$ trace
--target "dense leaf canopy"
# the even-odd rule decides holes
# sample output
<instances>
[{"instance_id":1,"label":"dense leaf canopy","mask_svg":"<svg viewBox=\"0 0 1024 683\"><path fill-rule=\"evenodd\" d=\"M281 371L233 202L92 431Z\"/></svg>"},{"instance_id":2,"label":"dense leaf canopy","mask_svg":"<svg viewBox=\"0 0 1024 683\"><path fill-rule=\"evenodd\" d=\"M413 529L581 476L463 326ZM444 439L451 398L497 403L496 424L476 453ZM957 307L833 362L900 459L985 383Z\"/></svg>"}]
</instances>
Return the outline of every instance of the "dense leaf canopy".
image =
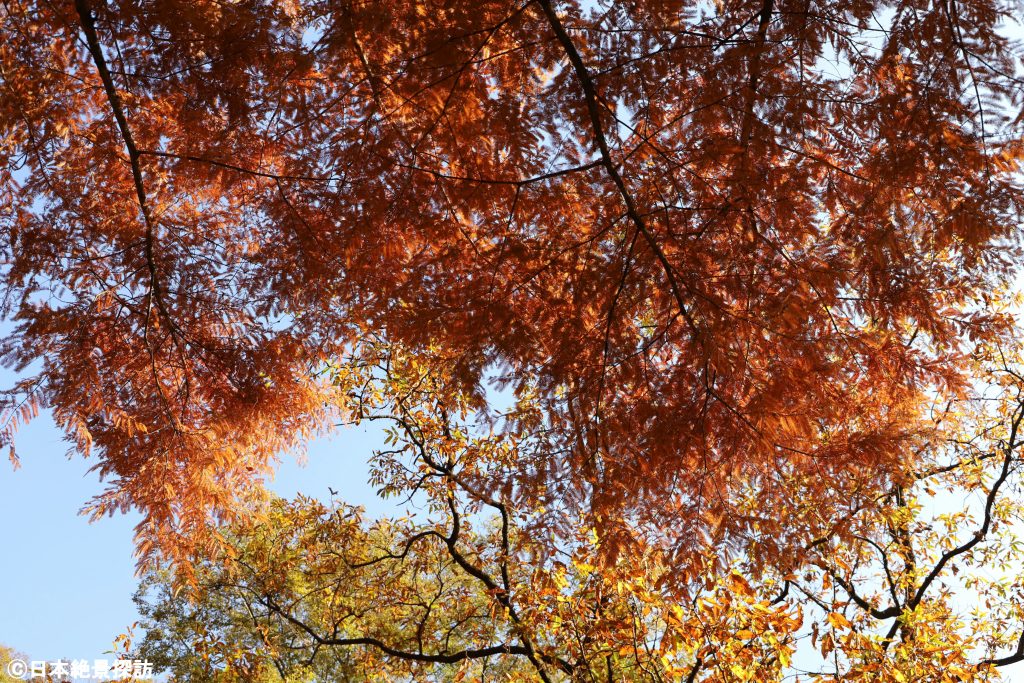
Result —
<instances>
[{"instance_id":1,"label":"dense leaf canopy","mask_svg":"<svg viewBox=\"0 0 1024 683\"><path fill-rule=\"evenodd\" d=\"M603 507L647 500L686 528L721 503L732 480L794 467L822 477L884 478L906 454L925 395L960 390L965 339L997 336L1006 326L981 305L1006 267L1018 210L1017 61L999 27L1009 11L991 2L695 4L662 2L554 5L550 3L121 2L5 3L1 55L6 309L20 324L5 346L9 361L39 369L19 388L50 407L81 448L96 448L114 485L105 505L139 504L163 527L179 506L215 504L278 450L321 422L323 396L311 374L372 331L452 365L458 389L478 391L488 371L544 402L551 447L531 469L534 484L564 491L593 486Z\"/></svg>"}]
</instances>

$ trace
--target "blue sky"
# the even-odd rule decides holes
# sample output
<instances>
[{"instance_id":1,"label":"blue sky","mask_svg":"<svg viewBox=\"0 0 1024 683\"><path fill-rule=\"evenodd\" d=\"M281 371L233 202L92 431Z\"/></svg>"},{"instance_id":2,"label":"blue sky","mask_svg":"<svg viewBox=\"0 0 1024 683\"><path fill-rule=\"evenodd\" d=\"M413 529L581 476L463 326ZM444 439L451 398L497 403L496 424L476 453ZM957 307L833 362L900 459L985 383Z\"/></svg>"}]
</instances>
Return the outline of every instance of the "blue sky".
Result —
<instances>
[{"instance_id":1,"label":"blue sky","mask_svg":"<svg viewBox=\"0 0 1024 683\"><path fill-rule=\"evenodd\" d=\"M131 598L137 584L134 574L133 528L140 518L137 514L104 518L91 524L77 511L103 487L96 474L88 471L95 459L87 460L76 454L67 459L67 445L46 412L19 432L16 441L22 467L14 472L4 456L0 461L0 623L0 641L35 660L78 659L94 660L112 649L112 640L138 617ZM299 491L327 500L329 485L339 492L339 498L365 507L372 516L396 511L390 503L378 499L368 482L367 456L384 439L378 427L362 426L343 430L337 436L310 444L306 466L301 466L295 457L285 456L271 488L287 497ZM9 380L10 373L0 371L0 380Z\"/></svg>"}]
</instances>

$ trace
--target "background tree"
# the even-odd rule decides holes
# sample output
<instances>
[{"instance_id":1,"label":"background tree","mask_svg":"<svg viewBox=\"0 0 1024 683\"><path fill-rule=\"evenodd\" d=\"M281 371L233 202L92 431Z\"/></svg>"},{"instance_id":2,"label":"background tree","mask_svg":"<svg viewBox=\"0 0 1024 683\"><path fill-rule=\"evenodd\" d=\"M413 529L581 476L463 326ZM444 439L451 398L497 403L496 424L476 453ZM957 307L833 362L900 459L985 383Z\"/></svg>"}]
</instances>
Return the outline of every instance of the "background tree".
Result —
<instances>
[{"instance_id":1,"label":"background tree","mask_svg":"<svg viewBox=\"0 0 1024 683\"><path fill-rule=\"evenodd\" d=\"M795 471L780 479L786 503L766 511L752 483L732 503L745 511L751 532L702 554L698 573L674 563L663 536L628 527L629 543L581 520L575 526L540 535L538 521L553 511L520 505L510 491L483 491L481 483L532 445L506 429L485 438L459 415L465 407L438 403L418 361L389 356L368 374L361 391L350 394L355 416L392 421L391 447L375 455L377 480L388 494L408 497L421 512L412 518L369 520L350 507L305 499L269 501L261 514L231 529L229 560L205 562L198 570L195 608L175 597L173 576L158 571L139 595L148 633L142 650L186 680L207 680L214 669L227 679L271 664L287 680L349 680L749 681L986 681L999 679L999 668L1024 660L1024 621L1017 573L1022 559L1019 430L1024 414L1019 379L1005 353L979 358L978 376L989 382L973 400L935 410L934 421L957 424L920 453L908 485L883 492L872 506L847 505L845 519L804 547L781 553L778 540L759 528L815 526L835 515L813 498L817 482ZM352 372L353 365L335 368L339 376Z\"/></svg>"},{"instance_id":2,"label":"background tree","mask_svg":"<svg viewBox=\"0 0 1024 683\"><path fill-rule=\"evenodd\" d=\"M29 663L27 657L4 645L0 645L0 683L18 683L21 679L16 678L10 673L9 668L10 662L16 659Z\"/></svg>"},{"instance_id":3,"label":"background tree","mask_svg":"<svg viewBox=\"0 0 1024 683\"><path fill-rule=\"evenodd\" d=\"M175 584L171 572L154 569L142 579L134 598L140 614L143 639L133 645L135 654L140 658L152 662L155 670L168 672L174 681L312 681L303 661L294 661L270 651L249 605L221 582L202 577L201 588L183 595Z\"/></svg>"}]
</instances>

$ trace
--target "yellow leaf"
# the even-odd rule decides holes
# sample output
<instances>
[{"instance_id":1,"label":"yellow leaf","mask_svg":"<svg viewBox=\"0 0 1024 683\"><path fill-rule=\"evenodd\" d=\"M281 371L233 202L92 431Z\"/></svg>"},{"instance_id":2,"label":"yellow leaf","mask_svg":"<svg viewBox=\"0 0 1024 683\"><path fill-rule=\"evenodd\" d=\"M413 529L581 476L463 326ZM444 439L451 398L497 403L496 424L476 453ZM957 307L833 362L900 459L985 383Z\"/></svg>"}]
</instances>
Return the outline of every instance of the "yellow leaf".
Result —
<instances>
[{"instance_id":1,"label":"yellow leaf","mask_svg":"<svg viewBox=\"0 0 1024 683\"><path fill-rule=\"evenodd\" d=\"M852 626L848 619L843 614L836 612L830 612L827 617L827 621L832 627L837 629L842 628L846 629Z\"/></svg>"}]
</instances>

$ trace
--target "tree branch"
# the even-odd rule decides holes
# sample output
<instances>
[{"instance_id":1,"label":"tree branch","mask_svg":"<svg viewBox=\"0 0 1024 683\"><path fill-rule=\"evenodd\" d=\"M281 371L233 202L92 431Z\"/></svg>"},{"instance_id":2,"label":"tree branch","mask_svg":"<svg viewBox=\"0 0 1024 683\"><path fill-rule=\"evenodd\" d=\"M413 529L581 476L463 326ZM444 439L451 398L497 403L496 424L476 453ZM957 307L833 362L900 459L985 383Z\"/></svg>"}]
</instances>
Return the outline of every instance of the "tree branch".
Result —
<instances>
[{"instance_id":1,"label":"tree branch","mask_svg":"<svg viewBox=\"0 0 1024 683\"><path fill-rule=\"evenodd\" d=\"M538 0L546 18L568 58L582 89L592 130L593 139L599 149L602 163L626 206L626 213L638 232L642 235L655 255L665 274L680 314L698 339L698 329L685 302L681 286L677 280L674 269L661 246L640 215L632 196L612 157L603 126L598 105L598 98L593 80L577 48L558 17L550 0Z\"/></svg>"}]
</instances>

